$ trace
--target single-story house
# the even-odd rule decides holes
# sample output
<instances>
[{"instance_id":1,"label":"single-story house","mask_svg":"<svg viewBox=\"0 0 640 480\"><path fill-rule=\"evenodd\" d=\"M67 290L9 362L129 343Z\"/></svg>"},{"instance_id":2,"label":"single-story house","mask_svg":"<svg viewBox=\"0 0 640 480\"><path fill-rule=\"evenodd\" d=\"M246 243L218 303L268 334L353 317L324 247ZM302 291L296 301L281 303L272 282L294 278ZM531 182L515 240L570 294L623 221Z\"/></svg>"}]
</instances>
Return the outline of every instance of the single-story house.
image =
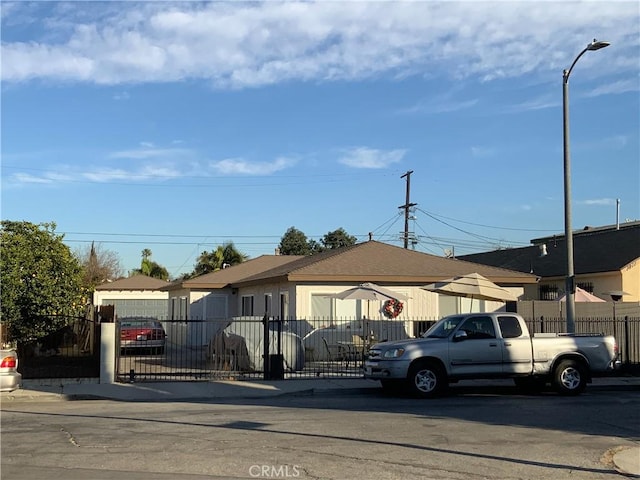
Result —
<instances>
[{"instance_id":1,"label":"single-story house","mask_svg":"<svg viewBox=\"0 0 640 480\"><path fill-rule=\"evenodd\" d=\"M114 305L116 318L139 317L166 318L168 306L168 292L161 289L167 285L167 281L143 275L136 275L104 283L96 287L93 296L93 306Z\"/></svg>"},{"instance_id":2,"label":"single-story house","mask_svg":"<svg viewBox=\"0 0 640 480\"><path fill-rule=\"evenodd\" d=\"M353 300L336 300L332 295L365 282L373 282L408 297L399 319L428 319L462 311L494 311L504 307L504 303L445 296L421 289L424 285L452 277L476 272L508 290L517 297L522 297L525 288L538 282L536 275L455 259L440 257L375 241L369 241L308 256L264 255L237 265L191 279L172 282L161 288L169 295L169 319L221 319L239 316L277 316L281 318L380 318L381 303Z\"/></svg>"}]
</instances>

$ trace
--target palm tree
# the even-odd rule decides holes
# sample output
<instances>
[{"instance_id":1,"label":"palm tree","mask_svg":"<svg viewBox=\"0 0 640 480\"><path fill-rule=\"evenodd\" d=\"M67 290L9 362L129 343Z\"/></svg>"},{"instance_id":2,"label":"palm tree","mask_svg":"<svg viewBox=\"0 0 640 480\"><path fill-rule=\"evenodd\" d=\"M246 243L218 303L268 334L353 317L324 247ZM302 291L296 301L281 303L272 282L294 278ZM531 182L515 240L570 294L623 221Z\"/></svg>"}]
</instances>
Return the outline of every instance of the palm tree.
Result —
<instances>
[{"instance_id":1,"label":"palm tree","mask_svg":"<svg viewBox=\"0 0 640 480\"><path fill-rule=\"evenodd\" d=\"M193 276L201 275L241 263L248 259L248 255L245 254L236 249L233 242L228 242L219 246L214 250L210 252L204 251L198 258L193 274Z\"/></svg>"}]
</instances>

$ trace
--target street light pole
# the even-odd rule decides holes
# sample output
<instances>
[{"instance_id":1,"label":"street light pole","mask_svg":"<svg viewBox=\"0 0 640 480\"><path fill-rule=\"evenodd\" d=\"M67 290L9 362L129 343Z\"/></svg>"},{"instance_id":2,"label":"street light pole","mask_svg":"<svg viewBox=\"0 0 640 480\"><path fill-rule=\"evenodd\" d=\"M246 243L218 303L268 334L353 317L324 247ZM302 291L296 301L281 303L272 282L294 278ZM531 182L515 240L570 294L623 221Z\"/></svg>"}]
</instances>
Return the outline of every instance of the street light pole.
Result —
<instances>
[{"instance_id":1,"label":"street light pole","mask_svg":"<svg viewBox=\"0 0 640 480\"><path fill-rule=\"evenodd\" d=\"M575 65L582 55L589 51L594 51L611 45L607 42L599 41L595 39L583 49L575 59L568 70L563 70L563 119L564 159L564 210L565 234L567 269L565 282L566 298L566 312L567 332L571 333L575 333L575 296L576 286L574 270L572 221L571 214L571 185L570 162L569 131L569 109L568 86L569 77Z\"/></svg>"}]
</instances>

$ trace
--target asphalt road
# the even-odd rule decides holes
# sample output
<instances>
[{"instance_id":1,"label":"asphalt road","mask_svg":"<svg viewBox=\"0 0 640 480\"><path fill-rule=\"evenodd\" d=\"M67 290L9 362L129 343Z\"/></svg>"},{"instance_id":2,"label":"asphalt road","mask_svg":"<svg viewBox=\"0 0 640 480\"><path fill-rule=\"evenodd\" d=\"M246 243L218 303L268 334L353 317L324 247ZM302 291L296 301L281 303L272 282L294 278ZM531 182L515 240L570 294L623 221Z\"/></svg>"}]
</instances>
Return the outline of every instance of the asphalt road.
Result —
<instances>
[{"instance_id":1,"label":"asphalt road","mask_svg":"<svg viewBox=\"0 0 640 480\"><path fill-rule=\"evenodd\" d=\"M38 478L74 480L114 480L248 478L377 479L586 479L609 479L624 478L612 469L610 455L621 447L638 446L640 439L640 397L634 391L595 391L573 398L550 395L525 396L493 389L456 389L451 396L426 401L382 394L314 396L286 396L268 399L238 400L201 403L131 403L108 401L80 401L16 402L2 405L2 438L1 479L24 480Z\"/></svg>"}]
</instances>

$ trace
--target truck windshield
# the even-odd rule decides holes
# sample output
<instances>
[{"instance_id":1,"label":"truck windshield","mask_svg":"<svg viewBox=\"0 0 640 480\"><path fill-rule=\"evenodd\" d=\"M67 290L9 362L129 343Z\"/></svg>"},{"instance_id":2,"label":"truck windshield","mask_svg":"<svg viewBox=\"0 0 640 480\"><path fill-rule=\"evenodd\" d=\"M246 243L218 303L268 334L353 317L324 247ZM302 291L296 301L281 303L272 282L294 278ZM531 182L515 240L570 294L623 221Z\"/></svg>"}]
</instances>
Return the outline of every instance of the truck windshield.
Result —
<instances>
[{"instance_id":1,"label":"truck windshield","mask_svg":"<svg viewBox=\"0 0 640 480\"><path fill-rule=\"evenodd\" d=\"M446 317L442 319L435 324L421 336L424 338L447 338L451 333L460 323L464 318L463 316L453 316L449 317Z\"/></svg>"}]
</instances>

